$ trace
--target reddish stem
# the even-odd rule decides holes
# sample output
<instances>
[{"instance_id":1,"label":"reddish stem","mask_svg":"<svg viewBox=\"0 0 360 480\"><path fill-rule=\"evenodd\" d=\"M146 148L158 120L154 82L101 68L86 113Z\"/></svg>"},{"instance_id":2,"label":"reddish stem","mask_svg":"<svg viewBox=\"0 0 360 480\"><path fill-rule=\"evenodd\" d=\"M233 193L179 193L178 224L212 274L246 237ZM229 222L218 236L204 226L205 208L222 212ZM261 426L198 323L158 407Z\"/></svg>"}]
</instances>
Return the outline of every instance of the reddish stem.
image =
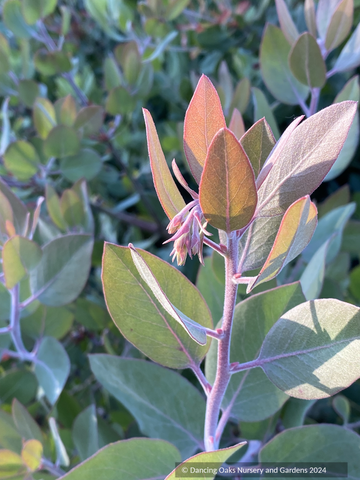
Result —
<instances>
[{"instance_id":1,"label":"reddish stem","mask_svg":"<svg viewBox=\"0 0 360 480\"><path fill-rule=\"evenodd\" d=\"M236 272L238 256L238 240L235 235L229 235L228 242L228 254L225 258L225 300L224 304L222 328L224 335L222 339L218 341L218 352L217 369L215 381L207 400L205 423L204 441L206 451L212 451L218 448L220 438L216 438L216 433L218 422L222 401L231 377L230 368L230 350L231 334L237 291L237 285L233 283L233 277Z\"/></svg>"}]
</instances>

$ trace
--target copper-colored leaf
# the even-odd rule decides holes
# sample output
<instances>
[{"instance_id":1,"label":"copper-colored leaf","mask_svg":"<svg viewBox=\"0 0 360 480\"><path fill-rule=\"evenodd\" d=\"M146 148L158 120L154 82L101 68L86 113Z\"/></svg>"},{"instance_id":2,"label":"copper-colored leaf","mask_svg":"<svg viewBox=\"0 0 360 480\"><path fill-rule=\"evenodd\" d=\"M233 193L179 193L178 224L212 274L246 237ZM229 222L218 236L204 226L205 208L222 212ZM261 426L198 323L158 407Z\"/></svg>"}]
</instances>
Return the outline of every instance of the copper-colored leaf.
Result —
<instances>
[{"instance_id":1,"label":"copper-colored leaf","mask_svg":"<svg viewBox=\"0 0 360 480\"><path fill-rule=\"evenodd\" d=\"M248 158L242 147L232 132L228 128L223 128L216 135L210 145L206 159L200 185L200 204L206 220L213 226L222 230L229 232L240 229L249 223L254 213L257 202L257 196L254 173Z\"/></svg>"},{"instance_id":2,"label":"copper-colored leaf","mask_svg":"<svg viewBox=\"0 0 360 480\"><path fill-rule=\"evenodd\" d=\"M265 118L262 118L255 123L244 135L241 139L240 142L248 157L254 170L255 176L257 177L265 162L273 148L276 142L270 127Z\"/></svg>"},{"instance_id":3,"label":"copper-colored leaf","mask_svg":"<svg viewBox=\"0 0 360 480\"><path fill-rule=\"evenodd\" d=\"M229 128L235 135L238 140L243 136L245 132L245 128L243 118L241 114L237 108L234 108L231 118L229 126Z\"/></svg>"},{"instance_id":4,"label":"copper-colored leaf","mask_svg":"<svg viewBox=\"0 0 360 480\"><path fill-rule=\"evenodd\" d=\"M171 219L181 210L185 207L185 203L172 177L163 152L160 143L153 120L149 111L143 108L144 117L146 128L147 142L150 161L154 184L159 200L167 216Z\"/></svg>"},{"instance_id":5,"label":"copper-colored leaf","mask_svg":"<svg viewBox=\"0 0 360 480\"><path fill-rule=\"evenodd\" d=\"M249 292L257 285L270 280L278 275L283 267L299 255L308 244L314 232L317 225L317 211L316 207L310 200L310 196L305 196L293 203L286 211L283 218L273 246L267 259L260 272L249 284L247 290Z\"/></svg>"},{"instance_id":6,"label":"copper-colored leaf","mask_svg":"<svg viewBox=\"0 0 360 480\"><path fill-rule=\"evenodd\" d=\"M192 173L196 181L200 182L202 172L209 146L216 133L222 128L226 127L225 121L220 100L215 88L209 79L203 74L197 86L185 116L184 127L184 148L186 157Z\"/></svg>"}]
</instances>

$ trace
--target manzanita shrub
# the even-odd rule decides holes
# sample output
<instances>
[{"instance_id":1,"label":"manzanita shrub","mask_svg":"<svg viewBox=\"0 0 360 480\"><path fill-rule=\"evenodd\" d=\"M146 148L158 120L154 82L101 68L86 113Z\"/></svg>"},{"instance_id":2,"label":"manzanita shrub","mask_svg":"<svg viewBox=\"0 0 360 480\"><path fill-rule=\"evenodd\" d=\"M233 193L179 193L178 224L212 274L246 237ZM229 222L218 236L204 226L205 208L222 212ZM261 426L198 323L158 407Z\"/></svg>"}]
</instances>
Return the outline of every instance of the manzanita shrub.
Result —
<instances>
[{"instance_id":1,"label":"manzanita shrub","mask_svg":"<svg viewBox=\"0 0 360 480\"><path fill-rule=\"evenodd\" d=\"M358 378L360 354L358 346L360 312L358 307L333 299L306 301L299 282L292 283L258 294L237 304L238 284L246 284L248 294L257 286L276 277L284 267L302 252L310 242L317 225L317 209L309 197L327 175L341 151L356 113L357 102L346 101L331 106L305 120L301 117L294 119L277 143L265 118L260 119L244 134L239 126L239 112L235 110L227 128L218 93L208 78L202 75L187 110L184 125L184 149L190 170L199 186L198 193L190 188L173 159L172 166L175 177L192 199L186 204L167 165L150 112L144 109L148 148L154 183L160 202L169 220L168 228L173 244L172 256L181 266L187 257L196 255L204 266L203 247L207 245L223 258L225 289L223 310L220 321L214 325L207 305L199 290L174 267L141 249L105 244L103 260L103 287L108 310L123 335L144 354L162 367L143 360L129 360L101 355L90 356L91 367L98 381L131 411L140 423L143 433L169 441L178 448L185 463L201 460L186 459L200 449L211 454L214 460L224 452L219 449L224 431L231 417L247 421L262 420L276 411L290 397L308 401L327 397L339 392ZM205 399L178 374L161 367L192 370L203 388ZM268 456L269 444L262 447L259 453L249 448L247 459L259 454L259 461L285 459L282 455ZM330 454L308 454L307 460L334 460L332 449ZM326 442L341 434L337 427L330 427ZM218 241L211 240L208 224L218 230ZM358 436L350 433L354 450L360 446ZM346 454L351 472L356 463ZM265 404L259 409L258 392ZM205 376L200 365L205 358ZM291 460L304 458L295 454ZM250 276L247 272L261 268Z\"/></svg>"},{"instance_id":2,"label":"manzanita shrub","mask_svg":"<svg viewBox=\"0 0 360 480\"><path fill-rule=\"evenodd\" d=\"M189 0L4 0L0 2L0 176L0 480L49 480L60 476L72 480L131 480L216 477L213 470L192 477L189 469L238 462L270 463L328 462L327 474L339 478L336 462L347 462L348 477L360 479L359 336L360 269L360 180L358 155L359 125L358 113L359 85L355 69L360 65L359 29L360 7L358 0L193 1Z\"/></svg>"}]
</instances>

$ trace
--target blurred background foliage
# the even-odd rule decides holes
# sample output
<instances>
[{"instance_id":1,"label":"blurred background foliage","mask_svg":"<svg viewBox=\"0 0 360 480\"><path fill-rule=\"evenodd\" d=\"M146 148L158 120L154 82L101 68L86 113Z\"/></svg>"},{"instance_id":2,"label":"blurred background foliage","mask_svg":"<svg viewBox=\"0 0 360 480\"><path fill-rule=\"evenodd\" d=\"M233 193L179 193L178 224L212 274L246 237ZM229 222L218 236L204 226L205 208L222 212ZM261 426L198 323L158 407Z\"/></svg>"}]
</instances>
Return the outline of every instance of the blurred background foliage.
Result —
<instances>
[{"instance_id":1,"label":"blurred background foliage","mask_svg":"<svg viewBox=\"0 0 360 480\"><path fill-rule=\"evenodd\" d=\"M38 434L48 456L64 467L73 466L94 452L83 451L81 433L91 418L96 418L97 448L119 439L142 435L135 420L124 407L99 386L89 368L87 354L102 352L136 358L142 355L121 336L107 313L101 287L101 260L104 241L125 245L130 241L168 261L171 245L161 245L168 237L165 229L167 220L155 194L147 153L145 131L141 108L145 107L152 113L168 163L175 158L191 188L197 188L184 160L182 137L184 115L200 75L207 74L216 85L228 122L235 107L241 112L246 128L265 115L277 137L302 111L298 105L287 105L272 96L263 81L259 61L259 51L266 23L278 25L276 6L272 0L246 1L168 0L7 0L0 2L0 90L1 104L0 174L5 185L33 212L37 209L39 217L33 233L34 242L41 246L69 234L94 236L90 273L82 290L58 303L53 297L32 301L22 310L21 327L25 347L30 352L46 336L60 341L69 359L69 376L60 395L52 403L29 365L3 354L0 366L0 446L19 453L19 437L10 415L14 398L21 402L44 432ZM340 240L336 254L323 273L320 297L334 297L356 304L360 304L360 158L358 147L348 167L323 185L312 195L319 208L319 218L354 201L356 206L338 211L339 224L328 218L328 233L337 228ZM188 260L182 270L200 289L211 307L215 323L223 293L223 268L215 256L199 268L198 260ZM356 381L337 402L340 406L334 406L331 398L311 404L305 423L327 422L341 424L345 410L354 422L360 418L360 384ZM285 427L278 420L280 413L287 429L289 414L283 411L262 422L229 426L228 438L262 438ZM357 72L353 69L329 77L322 89L319 110L331 104L346 84ZM297 280L311 258L309 251L282 273L279 283ZM303 1L288 0L289 11L300 33L306 29ZM0 327L5 328L9 315L9 298L5 287L0 282ZM331 52L326 62L330 71L344 43ZM360 0L354 0L353 30L360 18ZM7 349L11 343L9 335L1 335L0 348ZM22 301L28 296L25 276L21 289ZM191 372L184 371L184 375L196 384ZM49 417L57 419L49 429ZM354 88L358 90L358 79L354 77ZM9 441L9 424L13 435ZM61 262L60 243L57 250Z\"/></svg>"}]
</instances>

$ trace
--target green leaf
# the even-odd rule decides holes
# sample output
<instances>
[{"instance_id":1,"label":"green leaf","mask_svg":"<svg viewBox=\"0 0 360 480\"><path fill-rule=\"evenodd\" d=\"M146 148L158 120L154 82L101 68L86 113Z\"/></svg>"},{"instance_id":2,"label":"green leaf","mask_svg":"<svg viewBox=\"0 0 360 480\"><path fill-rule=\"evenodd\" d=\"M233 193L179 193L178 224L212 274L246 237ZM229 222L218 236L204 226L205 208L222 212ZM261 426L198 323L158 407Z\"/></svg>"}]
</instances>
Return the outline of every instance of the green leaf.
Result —
<instances>
[{"instance_id":1,"label":"green leaf","mask_svg":"<svg viewBox=\"0 0 360 480\"><path fill-rule=\"evenodd\" d=\"M74 99L70 94L63 99L60 110L60 122L64 125L70 127L74 124L77 114L76 108L76 104Z\"/></svg>"},{"instance_id":2,"label":"green leaf","mask_svg":"<svg viewBox=\"0 0 360 480\"><path fill-rule=\"evenodd\" d=\"M266 336L277 320L287 311L305 300L298 282L254 295L238 304L235 309L230 351L230 362L236 362L243 363L252 361L257 357L262 344ZM288 397L272 384L260 369L255 369L233 374L221 408L231 408L231 416L239 420L250 422L262 420L272 415L279 410ZM217 357L217 345L213 343L206 358L206 375L211 384L215 380Z\"/></svg>"},{"instance_id":3,"label":"green leaf","mask_svg":"<svg viewBox=\"0 0 360 480\"><path fill-rule=\"evenodd\" d=\"M140 429L145 435L170 441L180 450L182 457L186 458L199 448L203 448L202 439L203 435L205 411L205 402L199 391L183 377L172 371L146 361L130 359L99 354L100 355L90 355L90 365L93 372L98 381L127 408L137 421Z\"/></svg>"},{"instance_id":4,"label":"green leaf","mask_svg":"<svg viewBox=\"0 0 360 480\"><path fill-rule=\"evenodd\" d=\"M350 192L349 185L347 184L336 190L333 194L329 195L325 200L318 205L318 213L320 219L322 217L331 211L338 207L347 205L350 201Z\"/></svg>"},{"instance_id":5,"label":"green leaf","mask_svg":"<svg viewBox=\"0 0 360 480\"><path fill-rule=\"evenodd\" d=\"M46 203L47 209L51 219L54 223L60 230L65 231L67 226L62 214L60 204L60 200L54 188L48 183L47 183L45 191Z\"/></svg>"},{"instance_id":6,"label":"green leaf","mask_svg":"<svg viewBox=\"0 0 360 480\"><path fill-rule=\"evenodd\" d=\"M296 398L290 398L286 403L283 409L282 416L282 420L283 424L286 429L303 425L306 417L306 414L315 402L315 400L304 400Z\"/></svg>"},{"instance_id":7,"label":"green leaf","mask_svg":"<svg viewBox=\"0 0 360 480\"><path fill-rule=\"evenodd\" d=\"M23 439L28 440L34 439L42 443L44 442L43 434L40 428L36 422L25 407L15 398L14 399L12 405L12 414L14 422L18 431Z\"/></svg>"},{"instance_id":8,"label":"green leaf","mask_svg":"<svg viewBox=\"0 0 360 480\"><path fill-rule=\"evenodd\" d=\"M352 69L357 67L360 63L360 24L359 24L342 50L334 65L333 69L330 71L333 73L340 71L344 71Z\"/></svg>"},{"instance_id":9,"label":"green leaf","mask_svg":"<svg viewBox=\"0 0 360 480\"><path fill-rule=\"evenodd\" d=\"M89 181L98 175L101 170L102 166L102 162L101 158L98 153L94 150L90 149L81 149L75 156L66 157L61 160L60 166L63 176L71 182L75 182L83 178Z\"/></svg>"},{"instance_id":10,"label":"green leaf","mask_svg":"<svg viewBox=\"0 0 360 480\"><path fill-rule=\"evenodd\" d=\"M340 249L342 233L346 224L355 211L355 203L350 203L350 204L336 208L325 215L319 220L318 226L309 244L303 252L302 256L307 263L308 263L320 246L334 234L338 234L338 238L334 241L328 254L327 261L330 263L337 255Z\"/></svg>"},{"instance_id":11,"label":"green leaf","mask_svg":"<svg viewBox=\"0 0 360 480\"><path fill-rule=\"evenodd\" d=\"M24 181L28 180L37 173L38 167L40 160L33 146L29 143L22 140L18 140L9 145L4 154L4 162L7 169L20 180Z\"/></svg>"},{"instance_id":12,"label":"green leaf","mask_svg":"<svg viewBox=\"0 0 360 480\"><path fill-rule=\"evenodd\" d=\"M218 88L224 109L225 113L229 111L230 105L234 94L233 81L227 64L224 59L220 64L218 71L219 83Z\"/></svg>"},{"instance_id":13,"label":"green leaf","mask_svg":"<svg viewBox=\"0 0 360 480\"><path fill-rule=\"evenodd\" d=\"M210 452L203 452L196 455L186 460L173 470L170 475L167 476L165 480L174 480L177 478L181 478L180 472L185 472L184 467L187 468L186 472L191 471L191 466L193 463L195 468L199 468L199 464L204 465L218 464L218 469L229 458L235 453L242 447L247 443L244 442L228 448L227 448ZM186 478L190 480L195 480L199 478L198 474L191 476L187 472ZM206 474L206 480L213 480L216 474L209 473Z\"/></svg>"},{"instance_id":14,"label":"green leaf","mask_svg":"<svg viewBox=\"0 0 360 480\"><path fill-rule=\"evenodd\" d=\"M23 463L21 456L9 450L0 450L0 478L20 480L18 479L22 479L26 473L26 468Z\"/></svg>"},{"instance_id":15,"label":"green leaf","mask_svg":"<svg viewBox=\"0 0 360 480\"><path fill-rule=\"evenodd\" d=\"M240 141L243 148L249 159L254 171L256 177L258 177L260 171L273 148L276 142L270 127L265 118L262 118L253 124L253 125L243 136Z\"/></svg>"},{"instance_id":16,"label":"green leaf","mask_svg":"<svg viewBox=\"0 0 360 480\"><path fill-rule=\"evenodd\" d=\"M73 190L68 189L63 192L60 202L60 206L62 215L65 221L70 228L78 227L83 224L84 218L84 213L83 206L79 197Z\"/></svg>"},{"instance_id":17,"label":"green leaf","mask_svg":"<svg viewBox=\"0 0 360 480\"><path fill-rule=\"evenodd\" d=\"M200 363L209 348L210 342L209 338L206 346L201 346L194 342L180 324L155 303L153 294L147 285L140 277L131 257L130 249L113 245L106 243L103 258L103 287L108 310L114 322L124 336L149 358L165 366L173 368L185 368L190 365ZM207 328L212 328L212 320L207 306L198 290L174 267L147 252L140 250L142 256L152 271L162 289L171 302L188 317Z\"/></svg>"},{"instance_id":18,"label":"green leaf","mask_svg":"<svg viewBox=\"0 0 360 480\"><path fill-rule=\"evenodd\" d=\"M217 133L209 146L199 188L199 200L205 218L213 227L229 232L240 229L248 224L254 214L257 202L254 172L245 151L231 131L225 128Z\"/></svg>"},{"instance_id":19,"label":"green leaf","mask_svg":"<svg viewBox=\"0 0 360 480\"><path fill-rule=\"evenodd\" d=\"M50 336L59 339L63 338L70 330L72 326L74 318L74 314L66 307L47 307L43 305L39 305L38 309L21 321L21 329L24 334L35 340L44 336Z\"/></svg>"},{"instance_id":20,"label":"green leaf","mask_svg":"<svg viewBox=\"0 0 360 480\"><path fill-rule=\"evenodd\" d=\"M97 304L91 301L84 298L78 298L76 302L76 308L75 312L76 320L84 326L87 330L94 331L99 331L103 329L109 325L110 319L105 309L101 307Z\"/></svg>"},{"instance_id":21,"label":"green leaf","mask_svg":"<svg viewBox=\"0 0 360 480\"><path fill-rule=\"evenodd\" d=\"M248 78L243 78L237 85L233 96L229 111L232 112L234 108L237 108L241 114L244 114L246 110L249 103L251 91L251 86L250 82Z\"/></svg>"},{"instance_id":22,"label":"green leaf","mask_svg":"<svg viewBox=\"0 0 360 480\"><path fill-rule=\"evenodd\" d=\"M114 88L110 91L106 101L106 105L105 106L106 112L112 115L124 115L132 113L135 108L136 104L136 98L129 93L123 86L119 86Z\"/></svg>"},{"instance_id":23,"label":"green leaf","mask_svg":"<svg viewBox=\"0 0 360 480\"><path fill-rule=\"evenodd\" d=\"M318 297L322 289L323 284L325 275L325 271L326 259L330 245L336 238L337 234L332 236L325 242L316 250L309 263L306 267L301 276L300 280L305 297L308 300L312 300Z\"/></svg>"},{"instance_id":24,"label":"green leaf","mask_svg":"<svg viewBox=\"0 0 360 480\"><path fill-rule=\"evenodd\" d=\"M215 88L206 75L202 75L198 83L185 115L184 128L184 151L191 171L197 183L201 182L200 181L207 154L207 150L215 135L220 129L226 127L225 121L220 100Z\"/></svg>"},{"instance_id":25,"label":"green leaf","mask_svg":"<svg viewBox=\"0 0 360 480\"><path fill-rule=\"evenodd\" d=\"M169 443L161 440L155 440L143 438L137 438L128 440L116 442L103 448L92 457L74 468L62 477L65 480L82 480L85 478L88 480L148 480L151 478L163 478L173 467L175 463L180 461L180 455L177 449ZM103 468L105 464L107 468Z\"/></svg>"},{"instance_id":26,"label":"green leaf","mask_svg":"<svg viewBox=\"0 0 360 480\"><path fill-rule=\"evenodd\" d=\"M64 125L58 125L51 130L48 135L44 143L44 153L49 157L62 158L77 154L80 148L80 144L79 139L75 130L74 129Z\"/></svg>"},{"instance_id":27,"label":"green leaf","mask_svg":"<svg viewBox=\"0 0 360 480\"><path fill-rule=\"evenodd\" d=\"M38 440L32 439L25 442L22 449L21 455L24 465L32 472L38 470L42 462L43 448L42 444Z\"/></svg>"},{"instance_id":28,"label":"green leaf","mask_svg":"<svg viewBox=\"0 0 360 480\"><path fill-rule=\"evenodd\" d=\"M136 249L135 249L131 243L129 246L132 258L138 272L143 281L148 285L157 300L165 311L183 327L190 337L200 345L206 345L207 342L206 329L202 326L185 315L171 303L166 295L159 285L151 270L145 261Z\"/></svg>"},{"instance_id":29,"label":"green leaf","mask_svg":"<svg viewBox=\"0 0 360 480\"><path fill-rule=\"evenodd\" d=\"M360 221L352 221L350 220L344 229L343 236L342 246L341 247L343 252L348 252L357 256L359 248L358 247L360 239Z\"/></svg>"},{"instance_id":30,"label":"green leaf","mask_svg":"<svg viewBox=\"0 0 360 480\"><path fill-rule=\"evenodd\" d=\"M13 225L14 220L13 213L10 203L6 197L1 191L0 194L0 233L3 238L1 243L7 239L8 235L8 225Z\"/></svg>"},{"instance_id":31,"label":"green leaf","mask_svg":"<svg viewBox=\"0 0 360 480\"><path fill-rule=\"evenodd\" d=\"M316 18L317 28L319 33L319 37L325 41L327 31L332 17L335 11L341 0L319 0L316 14Z\"/></svg>"},{"instance_id":32,"label":"green leaf","mask_svg":"<svg viewBox=\"0 0 360 480\"><path fill-rule=\"evenodd\" d=\"M305 0L304 7L304 11L305 19L308 30L310 34L317 38L317 33L316 18L314 0Z\"/></svg>"},{"instance_id":33,"label":"green leaf","mask_svg":"<svg viewBox=\"0 0 360 480\"><path fill-rule=\"evenodd\" d=\"M96 453L99 449L98 430L95 405L90 405L77 416L72 427L72 436L74 444L79 454L81 461L85 460Z\"/></svg>"},{"instance_id":34,"label":"green leaf","mask_svg":"<svg viewBox=\"0 0 360 480\"><path fill-rule=\"evenodd\" d=\"M276 7L280 25L283 33L289 43L292 45L296 42L299 36L299 33L292 19L286 4L284 0L276 0Z\"/></svg>"},{"instance_id":35,"label":"green leaf","mask_svg":"<svg viewBox=\"0 0 360 480\"><path fill-rule=\"evenodd\" d=\"M65 37L68 33L70 29L71 21L71 14L72 12L70 8L66 6L61 5L60 7L62 19L61 28L61 35Z\"/></svg>"},{"instance_id":36,"label":"green leaf","mask_svg":"<svg viewBox=\"0 0 360 480\"><path fill-rule=\"evenodd\" d=\"M87 280L90 268L93 243L91 236L82 234L73 234L54 239L43 247L43 253L42 260L35 269L30 272L30 283L33 296L38 297L41 303L51 306L61 306L72 302L81 292Z\"/></svg>"},{"instance_id":37,"label":"green leaf","mask_svg":"<svg viewBox=\"0 0 360 480\"><path fill-rule=\"evenodd\" d=\"M0 35L0 59L2 66L2 70L4 73L9 71L11 67L10 62L10 48L7 40L5 36L1 34Z\"/></svg>"},{"instance_id":38,"label":"green leaf","mask_svg":"<svg viewBox=\"0 0 360 480\"><path fill-rule=\"evenodd\" d=\"M351 126L343 147L336 161L325 178L325 182L334 179L344 171L351 161L356 151L359 140L359 116L357 112ZM335 104L345 100L353 100L358 102L360 98L360 92L358 80L358 76L355 76L347 82L343 89L339 92L334 101Z\"/></svg>"},{"instance_id":39,"label":"green leaf","mask_svg":"<svg viewBox=\"0 0 360 480\"><path fill-rule=\"evenodd\" d=\"M109 37L117 41L123 41L124 37L118 33L118 31L115 25L116 23L112 17L109 10L110 3L106 0L85 0L84 5L87 11L101 27L107 35Z\"/></svg>"},{"instance_id":40,"label":"green leaf","mask_svg":"<svg viewBox=\"0 0 360 480\"><path fill-rule=\"evenodd\" d=\"M35 397L37 386L36 378L34 376L31 372L23 370L9 370L0 380L0 397L2 402L7 403L11 403L14 398L16 398L21 402L25 404L29 403Z\"/></svg>"},{"instance_id":41,"label":"green leaf","mask_svg":"<svg viewBox=\"0 0 360 480\"><path fill-rule=\"evenodd\" d=\"M252 91L254 107L254 123L263 118L265 118L271 128L275 139L279 139L280 133L278 126L273 113L264 94L260 89L254 87L250 90Z\"/></svg>"},{"instance_id":42,"label":"green leaf","mask_svg":"<svg viewBox=\"0 0 360 480\"><path fill-rule=\"evenodd\" d=\"M348 100L359 101L360 93L359 81L359 77L360 76L356 75L349 80L336 96L334 101L333 103L335 104L344 101Z\"/></svg>"},{"instance_id":43,"label":"green leaf","mask_svg":"<svg viewBox=\"0 0 360 480\"><path fill-rule=\"evenodd\" d=\"M49 15L53 13L55 9L57 4L57 0L23 0L22 7L22 12L25 20L28 24L32 25L36 23L40 19L44 18Z\"/></svg>"},{"instance_id":44,"label":"green leaf","mask_svg":"<svg viewBox=\"0 0 360 480\"><path fill-rule=\"evenodd\" d=\"M85 218L82 225L84 229L84 231L93 235L94 231L94 221L90 205L88 191L86 182L84 179L80 179L73 185L72 190L77 194L81 201L85 215Z\"/></svg>"},{"instance_id":45,"label":"green leaf","mask_svg":"<svg viewBox=\"0 0 360 480\"><path fill-rule=\"evenodd\" d=\"M326 81L326 66L319 46L315 38L310 33L304 32L297 40L289 54L289 66L294 76L303 84L313 88L322 88Z\"/></svg>"},{"instance_id":46,"label":"green leaf","mask_svg":"<svg viewBox=\"0 0 360 480\"><path fill-rule=\"evenodd\" d=\"M168 45L169 44L177 37L178 33L177 31L172 31L166 35L158 44L154 50L151 55L144 60L144 63L148 63L153 61L157 59L164 51Z\"/></svg>"},{"instance_id":47,"label":"green leaf","mask_svg":"<svg viewBox=\"0 0 360 480\"><path fill-rule=\"evenodd\" d=\"M141 56L140 56L137 44L134 40L130 42L124 43L117 46L115 50L115 56L121 66L123 71L124 77L127 83L131 85L135 84L140 74L141 68Z\"/></svg>"},{"instance_id":48,"label":"green leaf","mask_svg":"<svg viewBox=\"0 0 360 480\"><path fill-rule=\"evenodd\" d=\"M271 438L275 434L276 424L278 421L280 414L280 410L272 416L264 420L257 422L239 422L239 427L241 434L242 438L249 440L260 440L264 442Z\"/></svg>"},{"instance_id":49,"label":"green leaf","mask_svg":"<svg viewBox=\"0 0 360 480\"><path fill-rule=\"evenodd\" d=\"M23 202L14 194L0 178L0 194L5 196L11 207L14 216L13 219L13 223L15 227L17 233L21 235L26 235L28 226L28 216L29 214L27 209ZM1 200L0 204L4 203Z\"/></svg>"},{"instance_id":50,"label":"green leaf","mask_svg":"<svg viewBox=\"0 0 360 480\"><path fill-rule=\"evenodd\" d=\"M171 219L185 207L185 203L179 191L171 174L161 147L160 143L153 120L149 111L143 108L143 113L146 127L147 143L154 185L160 202L167 216Z\"/></svg>"},{"instance_id":51,"label":"green leaf","mask_svg":"<svg viewBox=\"0 0 360 480\"><path fill-rule=\"evenodd\" d=\"M283 103L291 105L296 105L301 101L305 101L309 93L309 89L300 83L293 75L290 70L288 63L288 58L290 51L290 45L287 41L283 33L278 27L268 24L266 27L263 37L260 50L260 61L262 77L267 87L275 98Z\"/></svg>"},{"instance_id":52,"label":"green leaf","mask_svg":"<svg viewBox=\"0 0 360 480\"><path fill-rule=\"evenodd\" d=\"M329 462L333 465L327 469L328 474L336 478L341 478L341 472L336 469L336 463L347 463L348 470L347 474L349 478L359 478L360 474L360 467L357 458L357 453L360 447L360 437L355 433L340 426L326 425L313 425L295 428L287 430L277 435L261 449L259 456L260 462L278 462L283 463L287 462L296 463L294 462L315 463Z\"/></svg>"},{"instance_id":53,"label":"green leaf","mask_svg":"<svg viewBox=\"0 0 360 480\"><path fill-rule=\"evenodd\" d=\"M21 452L22 444L22 439L18 432L17 432L15 424L11 416L0 408L0 446L4 448L8 449L14 452L19 453Z\"/></svg>"},{"instance_id":54,"label":"green leaf","mask_svg":"<svg viewBox=\"0 0 360 480\"><path fill-rule=\"evenodd\" d=\"M348 422L350 417L351 412L351 408L349 400L344 396L342 395L336 395L333 399L332 404L334 409L342 419L345 426Z\"/></svg>"},{"instance_id":55,"label":"green leaf","mask_svg":"<svg viewBox=\"0 0 360 480\"><path fill-rule=\"evenodd\" d=\"M210 310L215 324L217 324L223 315L223 310L225 291L223 283L220 282L216 276L212 267L212 257L204 257L204 265L200 265L197 278L196 285L200 292L203 296Z\"/></svg>"},{"instance_id":56,"label":"green leaf","mask_svg":"<svg viewBox=\"0 0 360 480\"><path fill-rule=\"evenodd\" d=\"M78 113L74 124L74 128L80 131L86 136L99 133L100 130L103 124L104 112L103 108L101 106L93 105L91 106L82 108Z\"/></svg>"},{"instance_id":57,"label":"green leaf","mask_svg":"<svg viewBox=\"0 0 360 480\"><path fill-rule=\"evenodd\" d=\"M123 79L119 67L117 63L113 57L109 57L105 59L104 64L103 70L104 72L104 76L105 88L109 91L123 84Z\"/></svg>"},{"instance_id":58,"label":"green leaf","mask_svg":"<svg viewBox=\"0 0 360 480\"><path fill-rule=\"evenodd\" d=\"M40 137L45 140L50 132L56 124L56 119L55 110L53 106L50 101L44 98L36 98L33 108L33 118L35 127Z\"/></svg>"},{"instance_id":59,"label":"green leaf","mask_svg":"<svg viewBox=\"0 0 360 480\"><path fill-rule=\"evenodd\" d=\"M35 364L35 374L38 380L39 384L43 389L48 400L52 405L55 404L64 387L70 371L70 360L62 344L52 337L44 337L41 342L37 354Z\"/></svg>"},{"instance_id":60,"label":"green leaf","mask_svg":"<svg viewBox=\"0 0 360 480\"><path fill-rule=\"evenodd\" d=\"M358 299L360 298L360 266L356 266L358 267L353 268L350 273L350 285L349 287L350 291L355 298Z\"/></svg>"},{"instance_id":61,"label":"green leaf","mask_svg":"<svg viewBox=\"0 0 360 480\"><path fill-rule=\"evenodd\" d=\"M284 267L300 254L309 243L313 235L317 225L317 210L315 204L310 201L310 197L306 196L301 198L292 204L287 210L284 215L271 251L266 261L258 275L252 278L247 287L247 294L256 286L268 281L276 277Z\"/></svg>"},{"instance_id":62,"label":"green leaf","mask_svg":"<svg viewBox=\"0 0 360 480\"><path fill-rule=\"evenodd\" d=\"M190 0L170 0L169 4L167 6L165 13L165 17L168 21L172 21L173 20L181 14L183 10L187 7L190 2Z\"/></svg>"},{"instance_id":63,"label":"green leaf","mask_svg":"<svg viewBox=\"0 0 360 480\"><path fill-rule=\"evenodd\" d=\"M360 313L358 307L333 299L322 299L307 302L297 306L282 316L266 336L258 358L258 363L271 381L287 394L296 398L309 399L325 398L341 391L360 377L360 351L358 341L360 330Z\"/></svg>"},{"instance_id":64,"label":"green leaf","mask_svg":"<svg viewBox=\"0 0 360 480\"><path fill-rule=\"evenodd\" d=\"M35 81L27 79L19 80L18 88L19 98L28 108L32 108L34 103L36 99L40 94L39 85Z\"/></svg>"},{"instance_id":65,"label":"green leaf","mask_svg":"<svg viewBox=\"0 0 360 480\"><path fill-rule=\"evenodd\" d=\"M3 17L4 22L6 26L14 35L20 39L29 39L32 35L34 31L30 26L26 23L22 14L22 4L20 0L7 0L3 5L2 11Z\"/></svg>"},{"instance_id":66,"label":"green leaf","mask_svg":"<svg viewBox=\"0 0 360 480\"><path fill-rule=\"evenodd\" d=\"M45 76L49 76L58 74L68 72L72 69L72 66L69 54L62 51L49 51L44 48L42 48L35 53L34 58L34 64L36 68L39 72Z\"/></svg>"},{"instance_id":67,"label":"green leaf","mask_svg":"<svg viewBox=\"0 0 360 480\"><path fill-rule=\"evenodd\" d=\"M2 251L3 269L7 288L12 289L15 285L21 281L23 277L38 265L42 256L42 251L38 244L26 238L18 236L14 236L5 243Z\"/></svg>"},{"instance_id":68,"label":"green leaf","mask_svg":"<svg viewBox=\"0 0 360 480\"><path fill-rule=\"evenodd\" d=\"M326 31L325 48L329 51L333 50L338 46L345 40L349 33L351 29L353 22L353 16L354 4L353 0L342 0L338 5L332 16L328 27Z\"/></svg>"}]
</instances>

